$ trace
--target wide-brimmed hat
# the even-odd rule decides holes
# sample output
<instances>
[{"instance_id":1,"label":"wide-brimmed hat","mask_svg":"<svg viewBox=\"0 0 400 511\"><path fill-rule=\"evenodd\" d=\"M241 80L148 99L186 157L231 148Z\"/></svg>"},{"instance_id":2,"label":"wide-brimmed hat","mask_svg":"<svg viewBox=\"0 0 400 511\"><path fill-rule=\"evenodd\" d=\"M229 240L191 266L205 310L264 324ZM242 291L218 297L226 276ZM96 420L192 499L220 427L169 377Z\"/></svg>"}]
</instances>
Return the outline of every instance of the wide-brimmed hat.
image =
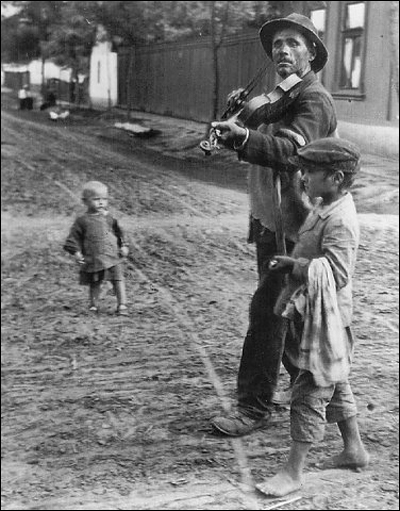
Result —
<instances>
[{"instance_id":1,"label":"wide-brimmed hat","mask_svg":"<svg viewBox=\"0 0 400 511\"><path fill-rule=\"evenodd\" d=\"M293 13L283 18L277 18L266 22L261 28L259 32L261 42L266 53L272 60L272 44L275 33L286 28L292 28L297 30L315 45L316 54L315 58L311 63L311 67L314 72L320 71L325 65L328 59L328 50L318 35L316 27L308 17L297 13Z\"/></svg>"},{"instance_id":2,"label":"wide-brimmed hat","mask_svg":"<svg viewBox=\"0 0 400 511\"><path fill-rule=\"evenodd\" d=\"M289 162L296 167L301 169L303 168L319 170L329 169L334 170L340 170L346 173L356 173L360 167L360 161L361 155L358 146L347 140L334 137L329 137L316 140L298 149L297 154L288 158Z\"/></svg>"}]
</instances>

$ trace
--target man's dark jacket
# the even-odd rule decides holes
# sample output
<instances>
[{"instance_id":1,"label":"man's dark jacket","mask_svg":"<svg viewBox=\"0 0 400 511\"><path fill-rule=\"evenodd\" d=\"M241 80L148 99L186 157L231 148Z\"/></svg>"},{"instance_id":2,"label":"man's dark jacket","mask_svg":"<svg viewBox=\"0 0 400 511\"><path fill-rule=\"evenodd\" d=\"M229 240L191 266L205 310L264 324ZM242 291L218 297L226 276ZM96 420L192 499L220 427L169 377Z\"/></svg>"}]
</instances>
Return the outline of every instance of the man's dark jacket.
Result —
<instances>
[{"instance_id":1,"label":"man's dark jacket","mask_svg":"<svg viewBox=\"0 0 400 511\"><path fill-rule=\"evenodd\" d=\"M309 205L304 195L301 191L299 181L300 173L294 171L287 158L296 154L297 148L317 139L335 135L337 124L336 112L332 97L319 81L314 72L310 71L303 79L303 84L301 92L294 102L290 105L286 114L278 123L268 125L264 124L257 130L250 130L248 141L239 153L239 158L255 165L250 168L248 178L249 190L250 210L252 217L259 220L263 226L271 231L275 231L272 193L273 193L273 169L280 171L282 186L282 201L281 206L285 233L287 238L295 242L297 238L297 233L309 209Z\"/></svg>"}]
</instances>

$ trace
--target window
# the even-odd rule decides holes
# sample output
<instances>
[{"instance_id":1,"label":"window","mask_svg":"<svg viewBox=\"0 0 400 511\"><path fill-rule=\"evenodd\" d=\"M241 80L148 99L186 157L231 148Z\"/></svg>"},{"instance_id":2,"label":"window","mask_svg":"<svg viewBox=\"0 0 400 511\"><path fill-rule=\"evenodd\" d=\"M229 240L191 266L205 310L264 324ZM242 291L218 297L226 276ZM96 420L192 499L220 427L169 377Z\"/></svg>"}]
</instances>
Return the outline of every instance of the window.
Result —
<instances>
[{"instance_id":1,"label":"window","mask_svg":"<svg viewBox=\"0 0 400 511\"><path fill-rule=\"evenodd\" d=\"M324 38L326 30L326 9L316 9L310 11L310 18L317 30L319 38L323 40L324 40Z\"/></svg>"},{"instance_id":2,"label":"window","mask_svg":"<svg viewBox=\"0 0 400 511\"><path fill-rule=\"evenodd\" d=\"M345 4L342 19L341 42L341 52L340 71L339 86L341 90L357 91L361 92L363 63L363 53L365 30L365 2L342 2Z\"/></svg>"},{"instance_id":3,"label":"window","mask_svg":"<svg viewBox=\"0 0 400 511\"><path fill-rule=\"evenodd\" d=\"M100 83L101 81L101 63L99 60L97 63L97 83Z\"/></svg>"},{"instance_id":4,"label":"window","mask_svg":"<svg viewBox=\"0 0 400 511\"><path fill-rule=\"evenodd\" d=\"M308 12L309 17L313 23L321 40L325 42L324 40L326 37L327 10L326 8L316 4L321 4L321 2L313 2L316 7L312 8ZM325 84L325 67L319 74L321 82Z\"/></svg>"}]
</instances>

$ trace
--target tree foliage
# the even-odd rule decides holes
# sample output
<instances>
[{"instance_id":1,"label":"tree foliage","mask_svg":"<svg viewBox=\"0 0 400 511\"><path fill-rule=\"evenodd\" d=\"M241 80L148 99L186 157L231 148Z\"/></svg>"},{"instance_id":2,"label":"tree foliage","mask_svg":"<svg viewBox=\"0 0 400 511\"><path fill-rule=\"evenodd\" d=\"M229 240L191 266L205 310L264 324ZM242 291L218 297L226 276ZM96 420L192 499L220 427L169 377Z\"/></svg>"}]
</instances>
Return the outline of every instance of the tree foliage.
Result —
<instances>
[{"instance_id":1,"label":"tree foliage","mask_svg":"<svg viewBox=\"0 0 400 511\"><path fill-rule=\"evenodd\" d=\"M87 69L89 55L95 39L97 25L103 25L114 43L130 46L211 36L217 45L224 37L253 28L258 28L268 18L279 15L286 10L293 2L259 1L147 1L36 1L2 2L2 6L13 5L21 10L14 18L2 19L2 60L15 61L28 60L35 57L52 58L59 64L71 67L77 72ZM26 20L21 25L21 19Z\"/></svg>"},{"instance_id":2,"label":"tree foliage","mask_svg":"<svg viewBox=\"0 0 400 511\"><path fill-rule=\"evenodd\" d=\"M1 2L7 6L11 6L18 9L16 13L10 17L2 18L2 60L7 62L11 61L15 62L28 61L34 58L43 56L44 43L49 39L52 28L55 22L59 17L60 8L64 2L54 1L13 1L11 2Z\"/></svg>"},{"instance_id":3,"label":"tree foliage","mask_svg":"<svg viewBox=\"0 0 400 511\"><path fill-rule=\"evenodd\" d=\"M95 41L96 31L96 2L84 1L69 1L67 2L61 2L61 6L58 17L52 23L47 40L43 43L43 51L47 57L52 58L55 63L61 66L71 68L75 76L79 73L87 73L91 51Z\"/></svg>"},{"instance_id":4,"label":"tree foliage","mask_svg":"<svg viewBox=\"0 0 400 511\"><path fill-rule=\"evenodd\" d=\"M36 27L24 22L22 22L15 16L2 20L1 37L1 54L2 62L28 62L40 55L40 41L38 29Z\"/></svg>"},{"instance_id":5,"label":"tree foliage","mask_svg":"<svg viewBox=\"0 0 400 511\"><path fill-rule=\"evenodd\" d=\"M20 60L37 56L42 52L45 57L50 56L67 65L82 66L94 41L95 28L99 24L103 25L114 42L128 46L158 42L173 41L211 35L213 22L217 37L221 37L258 26L271 15L269 2L257 1L213 1L215 18L211 20L210 1L24 1L2 2L2 6L12 5L19 7L20 11L16 16L2 20L2 56L7 60ZM25 26L21 26L20 19L26 20Z\"/></svg>"},{"instance_id":6,"label":"tree foliage","mask_svg":"<svg viewBox=\"0 0 400 511\"><path fill-rule=\"evenodd\" d=\"M210 1L138 1L134 2L126 1L105 1L99 2L100 14L98 21L104 25L109 33L127 45L145 44L155 42L173 41L211 35L212 26L210 14ZM214 1L215 22L224 33L231 34L253 26L258 26L270 15L269 2L255 1ZM226 19L227 4L229 4L229 17Z\"/></svg>"}]
</instances>

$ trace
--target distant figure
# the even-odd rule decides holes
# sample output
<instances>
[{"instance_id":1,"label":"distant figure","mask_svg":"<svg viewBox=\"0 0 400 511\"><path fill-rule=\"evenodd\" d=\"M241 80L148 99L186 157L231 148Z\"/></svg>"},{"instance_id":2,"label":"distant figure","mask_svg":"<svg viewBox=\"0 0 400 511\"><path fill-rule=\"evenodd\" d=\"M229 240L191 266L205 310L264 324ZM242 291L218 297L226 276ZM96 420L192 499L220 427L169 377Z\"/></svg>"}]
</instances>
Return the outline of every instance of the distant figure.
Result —
<instances>
[{"instance_id":1,"label":"distant figure","mask_svg":"<svg viewBox=\"0 0 400 511\"><path fill-rule=\"evenodd\" d=\"M19 105L19 109L22 110L32 110L33 108L33 99L30 92L29 85L25 84L18 92Z\"/></svg>"},{"instance_id":2,"label":"distant figure","mask_svg":"<svg viewBox=\"0 0 400 511\"><path fill-rule=\"evenodd\" d=\"M70 103L75 103L76 99L76 94L77 84L74 80L70 82L69 87L70 99Z\"/></svg>"},{"instance_id":3,"label":"distant figure","mask_svg":"<svg viewBox=\"0 0 400 511\"><path fill-rule=\"evenodd\" d=\"M89 312L97 313L102 283L106 281L111 281L117 298L117 315L128 315L124 277L122 267L123 258L127 256L129 252L128 244L119 223L108 212L108 187L99 181L91 181L86 183L83 189L82 201L87 207L86 213L76 219L71 228L63 248L75 257L76 262L80 265L80 285L89 285Z\"/></svg>"},{"instance_id":4,"label":"distant figure","mask_svg":"<svg viewBox=\"0 0 400 511\"><path fill-rule=\"evenodd\" d=\"M48 91L46 95L45 100L40 107L41 112L42 111L48 108L56 106L56 96L54 92L50 90L51 91Z\"/></svg>"}]
</instances>

